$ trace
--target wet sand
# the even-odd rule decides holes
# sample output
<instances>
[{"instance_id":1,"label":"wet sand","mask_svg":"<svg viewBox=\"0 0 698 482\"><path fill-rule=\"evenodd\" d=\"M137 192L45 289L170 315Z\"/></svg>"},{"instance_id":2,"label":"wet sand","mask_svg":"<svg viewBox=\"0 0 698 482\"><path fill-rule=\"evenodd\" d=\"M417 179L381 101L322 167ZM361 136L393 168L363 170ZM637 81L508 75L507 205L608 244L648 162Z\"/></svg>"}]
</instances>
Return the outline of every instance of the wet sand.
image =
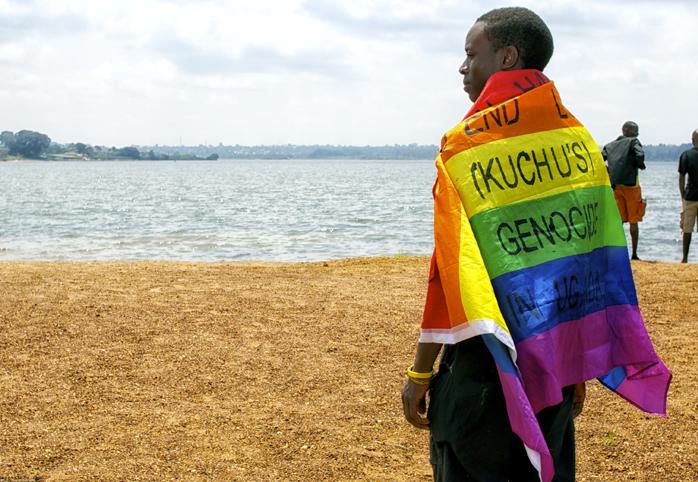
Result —
<instances>
[{"instance_id":1,"label":"wet sand","mask_svg":"<svg viewBox=\"0 0 698 482\"><path fill-rule=\"evenodd\" d=\"M404 380L403 369L411 360L426 289L427 258L397 257L289 264L253 263L105 262L91 263L0 262L0 480L15 478L55 480L282 480L403 481L430 480L426 435L403 421L399 395ZM698 481L697 359L698 265L638 262L633 264L642 311L657 351L674 374L667 418L645 414L591 381L585 412L577 423L579 481Z\"/></svg>"}]
</instances>

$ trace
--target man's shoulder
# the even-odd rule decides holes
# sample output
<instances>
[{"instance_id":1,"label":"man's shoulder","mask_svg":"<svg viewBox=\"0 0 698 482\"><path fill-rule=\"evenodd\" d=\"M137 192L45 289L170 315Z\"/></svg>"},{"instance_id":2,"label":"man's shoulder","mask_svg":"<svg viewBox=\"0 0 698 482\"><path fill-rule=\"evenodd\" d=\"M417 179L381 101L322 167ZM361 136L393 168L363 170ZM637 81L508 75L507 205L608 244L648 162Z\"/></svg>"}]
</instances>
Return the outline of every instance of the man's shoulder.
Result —
<instances>
[{"instance_id":1,"label":"man's shoulder","mask_svg":"<svg viewBox=\"0 0 698 482\"><path fill-rule=\"evenodd\" d=\"M689 160L693 162L698 162L698 148L694 147L692 147L682 152L680 156L680 160Z\"/></svg>"},{"instance_id":2,"label":"man's shoulder","mask_svg":"<svg viewBox=\"0 0 698 482\"><path fill-rule=\"evenodd\" d=\"M611 141L603 147L614 146L621 144L625 144L630 143L630 142L633 138L626 137L624 136L619 136L619 137L612 141Z\"/></svg>"},{"instance_id":3,"label":"man's shoulder","mask_svg":"<svg viewBox=\"0 0 698 482\"><path fill-rule=\"evenodd\" d=\"M644 157L645 152L642 144L638 138L636 137L635 137L631 139L629 146L629 150L633 152L633 155L637 158L638 156L642 156Z\"/></svg>"},{"instance_id":4,"label":"man's shoulder","mask_svg":"<svg viewBox=\"0 0 698 482\"><path fill-rule=\"evenodd\" d=\"M608 156L613 160L617 160L626 157L627 153L631 146L630 147L631 138L621 136L615 140L610 142L606 144L603 148Z\"/></svg>"}]
</instances>

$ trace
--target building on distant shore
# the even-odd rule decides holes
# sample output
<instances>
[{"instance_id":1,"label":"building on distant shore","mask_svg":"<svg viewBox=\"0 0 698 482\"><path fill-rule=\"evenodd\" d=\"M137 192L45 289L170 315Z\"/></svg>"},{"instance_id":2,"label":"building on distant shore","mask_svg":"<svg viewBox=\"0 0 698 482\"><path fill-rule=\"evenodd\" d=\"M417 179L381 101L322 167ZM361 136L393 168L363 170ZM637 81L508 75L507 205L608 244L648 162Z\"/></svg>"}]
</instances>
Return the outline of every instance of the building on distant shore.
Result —
<instances>
[{"instance_id":1,"label":"building on distant shore","mask_svg":"<svg viewBox=\"0 0 698 482\"><path fill-rule=\"evenodd\" d=\"M49 160L88 160L88 158L81 154L73 151L69 151L64 153L56 154L49 154L45 157Z\"/></svg>"}]
</instances>

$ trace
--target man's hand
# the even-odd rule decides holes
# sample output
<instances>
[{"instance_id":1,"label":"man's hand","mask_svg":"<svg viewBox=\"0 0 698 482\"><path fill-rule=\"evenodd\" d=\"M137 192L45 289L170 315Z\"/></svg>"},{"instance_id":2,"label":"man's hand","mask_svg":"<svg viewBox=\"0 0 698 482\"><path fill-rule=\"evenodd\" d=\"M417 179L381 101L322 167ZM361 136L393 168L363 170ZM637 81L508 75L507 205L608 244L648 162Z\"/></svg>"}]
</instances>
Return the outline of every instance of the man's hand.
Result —
<instances>
[{"instance_id":1,"label":"man's hand","mask_svg":"<svg viewBox=\"0 0 698 482\"><path fill-rule=\"evenodd\" d=\"M426 394L430 385L417 384L408 378L402 392L402 399L405 418L411 424L417 428L422 429L429 429L429 422L426 416Z\"/></svg>"},{"instance_id":2,"label":"man's hand","mask_svg":"<svg viewBox=\"0 0 698 482\"><path fill-rule=\"evenodd\" d=\"M575 385L573 397L572 414L573 418L578 417L582 413L586 395L586 387L585 383L581 383Z\"/></svg>"}]
</instances>

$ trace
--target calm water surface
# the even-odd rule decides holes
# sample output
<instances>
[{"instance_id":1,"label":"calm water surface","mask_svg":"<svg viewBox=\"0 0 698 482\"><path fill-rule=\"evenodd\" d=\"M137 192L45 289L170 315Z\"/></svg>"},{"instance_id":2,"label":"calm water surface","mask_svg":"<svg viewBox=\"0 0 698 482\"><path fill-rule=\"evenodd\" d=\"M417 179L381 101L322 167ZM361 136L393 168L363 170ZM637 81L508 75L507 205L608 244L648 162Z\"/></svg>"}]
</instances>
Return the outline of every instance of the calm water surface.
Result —
<instances>
[{"instance_id":1,"label":"calm water surface","mask_svg":"<svg viewBox=\"0 0 698 482\"><path fill-rule=\"evenodd\" d=\"M14 162L0 163L0 259L87 260L136 259L209 260L317 260L349 257L401 254L429 255L433 247L431 189L435 176L433 161L307 160L224 160L214 161ZM640 257L650 260L679 260L681 248L676 163L650 163L640 179L649 204L645 220L640 226ZM697 261L698 239L691 261Z\"/></svg>"}]
</instances>

